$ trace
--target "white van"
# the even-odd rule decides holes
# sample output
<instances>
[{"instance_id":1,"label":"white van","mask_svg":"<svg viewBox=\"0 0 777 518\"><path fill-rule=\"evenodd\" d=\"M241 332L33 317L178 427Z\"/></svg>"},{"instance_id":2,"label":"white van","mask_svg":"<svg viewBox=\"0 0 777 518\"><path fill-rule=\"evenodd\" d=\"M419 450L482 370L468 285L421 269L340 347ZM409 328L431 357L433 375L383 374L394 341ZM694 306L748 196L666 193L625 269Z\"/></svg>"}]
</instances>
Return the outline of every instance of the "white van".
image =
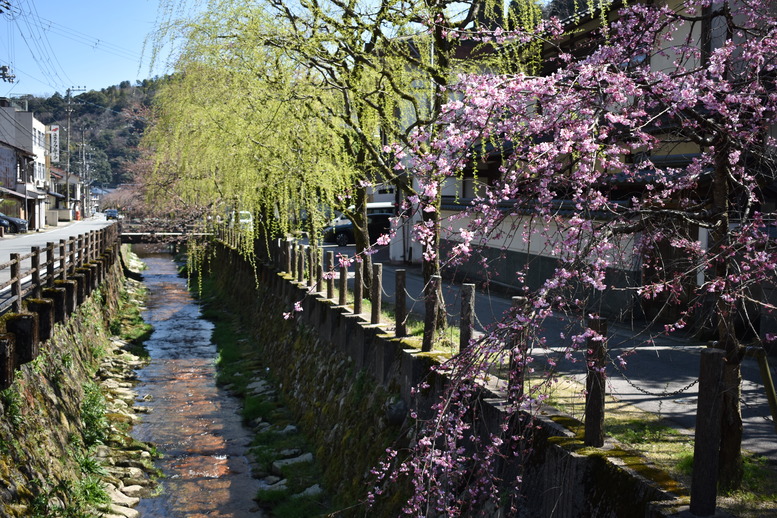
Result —
<instances>
[{"instance_id":1,"label":"white van","mask_svg":"<svg viewBox=\"0 0 777 518\"><path fill-rule=\"evenodd\" d=\"M366 211L368 215L373 214L389 214L394 215L395 211L395 204L392 202L368 202ZM350 223L349 219L341 213L338 212L336 217L330 222L328 226L334 227L348 223ZM354 210L355 206L348 206L348 210Z\"/></svg>"}]
</instances>

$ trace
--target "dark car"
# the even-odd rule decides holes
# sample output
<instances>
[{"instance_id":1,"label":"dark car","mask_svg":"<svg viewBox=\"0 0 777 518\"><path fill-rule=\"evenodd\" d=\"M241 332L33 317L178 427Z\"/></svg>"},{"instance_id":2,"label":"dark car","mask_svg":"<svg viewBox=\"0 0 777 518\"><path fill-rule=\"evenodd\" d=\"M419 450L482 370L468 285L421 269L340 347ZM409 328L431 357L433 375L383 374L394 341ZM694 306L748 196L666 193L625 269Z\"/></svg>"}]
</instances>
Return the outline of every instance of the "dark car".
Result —
<instances>
[{"instance_id":1,"label":"dark car","mask_svg":"<svg viewBox=\"0 0 777 518\"><path fill-rule=\"evenodd\" d=\"M104 212L106 219L109 220L113 219L114 220L118 220L118 210L116 209L106 209Z\"/></svg>"},{"instance_id":2,"label":"dark car","mask_svg":"<svg viewBox=\"0 0 777 518\"><path fill-rule=\"evenodd\" d=\"M353 224L350 220L342 219L340 223L326 227L323 232L323 238L325 242L335 243L339 246L345 246L355 241ZM374 243L380 235L388 233L391 227L390 219L394 214L368 214L368 232L370 241Z\"/></svg>"},{"instance_id":3,"label":"dark car","mask_svg":"<svg viewBox=\"0 0 777 518\"><path fill-rule=\"evenodd\" d=\"M27 232L28 228L28 221L24 219L8 216L0 212L0 224L3 228L9 232L18 233L22 233Z\"/></svg>"}]
</instances>

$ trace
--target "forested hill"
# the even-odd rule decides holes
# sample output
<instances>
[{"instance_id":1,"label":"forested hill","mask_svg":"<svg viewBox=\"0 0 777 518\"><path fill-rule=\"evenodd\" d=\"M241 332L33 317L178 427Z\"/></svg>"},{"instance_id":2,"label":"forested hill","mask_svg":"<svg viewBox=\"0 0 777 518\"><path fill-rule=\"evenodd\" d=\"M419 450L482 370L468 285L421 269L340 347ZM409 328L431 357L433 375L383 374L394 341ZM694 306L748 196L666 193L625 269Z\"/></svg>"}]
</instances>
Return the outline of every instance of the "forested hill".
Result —
<instances>
[{"instance_id":1,"label":"forested hill","mask_svg":"<svg viewBox=\"0 0 777 518\"><path fill-rule=\"evenodd\" d=\"M146 116L160 79L149 79L133 85L128 81L98 91L72 92L70 129L71 156L70 167L72 171L93 181L96 185L109 187L132 181L132 165L139 156L138 145L147 123ZM47 98L28 96L19 97L28 102L28 107L43 124L59 124L62 130L60 147L62 154L61 168L65 167L67 139L67 94L58 92Z\"/></svg>"}]
</instances>

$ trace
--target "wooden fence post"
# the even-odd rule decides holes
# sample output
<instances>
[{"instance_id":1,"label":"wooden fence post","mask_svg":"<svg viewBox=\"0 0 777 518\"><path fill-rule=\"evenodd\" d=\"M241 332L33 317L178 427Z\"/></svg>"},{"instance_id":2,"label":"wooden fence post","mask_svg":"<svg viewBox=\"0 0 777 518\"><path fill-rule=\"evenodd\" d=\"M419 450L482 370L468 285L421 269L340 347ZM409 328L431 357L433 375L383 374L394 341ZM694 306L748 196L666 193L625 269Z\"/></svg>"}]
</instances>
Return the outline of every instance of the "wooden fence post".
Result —
<instances>
[{"instance_id":1,"label":"wooden fence post","mask_svg":"<svg viewBox=\"0 0 777 518\"><path fill-rule=\"evenodd\" d=\"M38 330L39 341L44 342L52 336L54 325L55 313L54 301L50 299L42 299L38 298L27 301L27 310L37 314Z\"/></svg>"},{"instance_id":2,"label":"wooden fence post","mask_svg":"<svg viewBox=\"0 0 777 518\"><path fill-rule=\"evenodd\" d=\"M327 274L326 287L326 298L330 300L334 299L334 252L328 251L326 254L326 270Z\"/></svg>"},{"instance_id":3,"label":"wooden fence post","mask_svg":"<svg viewBox=\"0 0 777 518\"><path fill-rule=\"evenodd\" d=\"M289 274L289 275L293 275L292 265L293 263L293 254L292 243L287 239L285 249L286 253L285 254L285 272Z\"/></svg>"},{"instance_id":4,"label":"wooden fence post","mask_svg":"<svg viewBox=\"0 0 777 518\"><path fill-rule=\"evenodd\" d=\"M40 247L34 245L31 249L32 288L33 298L40 298L42 289L41 285L40 266Z\"/></svg>"},{"instance_id":5,"label":"wooden fence post","mask_svg":"<svg viewBox=\"0 0 777 518\"><path fill-rule=\"evenodd\" d=\"M340 267L339 280L339 305L344 307L347 303L347 285L348 269L345 260Z\"/></svg>"},{"instance_id":6,"label":"wooden fence post","mask_svg":"<svg viewBox=\"0 0 777 518\"><path fill-rule=\"evenodd\" d=\"M762 380L772 415L772 420L776 431L777 429L777 394L771 372L768 362L766 352L763 347L758 347L752 356L755 356L758 362Z\"/></svg>"},{"instance_id":7,"label":"wooden fence post","mask_svg":"<svg viewBox=\"0 0 777 518\"><path fill-rule=\"evenodd\" d=\"M67 246L66 244L66 240L60 238L59 243L60 271L60 280L64 281L67 280L67 254L66 250Z\"/></svg>"},{"instance_id":8,"label":"wooden fence post","mask_svg":"<svg viewBox=\"0 0 777 518\"><path fill-rule=\"evenodd\" d=\"M373 272L371 298L372 309L371 316L371 324L379 324L381 315L382 306L382 269L383 265L380 263L375 263L373 266ZM361 290L361 285L358 289Z\"/></svg>"},{"instance_id":9,"label":"wooden fence post","mask_svg":"<svg viewBox=\"0 0 777 518\"><path fill-rule=\"evenodd\" d=\"M508 397L509 401L514 404L519 404L524 392L526 364L526 333L524 329L512 335L512 343L509 344L510 350ZM512 300L513 309L517 312L521 311L526 306L528 299L522 296L514 296ZM519 351L516 358L516 348Z\"/></svg>"},{"instance_id":10,"label":"wooden fence post","mask_svg":"<svg viewBox=\"0 0 777 518\"><path fill-rule=\"evenodd\" d=\"M12 263L10 267L11 281L11 293L13 298L12 311L15 313L20 313L22 309L21 284L20 271L21 273L20 254L11 252L10 257Z\"/></svg>"},{"instance_id":11,"label":"wooden fence post","mask_svg":"<svg viewBox=\"0 0 777 518\"><path fill-rule=\"evenodd\" d=\"M690 512L696 516L710 516L715 514L717 491L719 456L721 433L721 424L723 387L722 383L723 377L725 352L720 349L709 348L703 350L701 354L698 393L693 465L691 487Z\"/></svg>"},{"instance_id":12,"label":"wooden fence post","mask_svg":"<svg viewBox=\"0 0 777 518\"><path fill-rule=\"evenodd\" d=\"M71 237L69 241L68 271L71 275L74 273L77 266L75 260L76 262L76 247L77 237Z\"/></svg>"},{"instance_id":13,"label":"wooden fence post","mask_svg":"<svg viewBox=\"0 0 777 518\"><path fill-rule=\"evenodd\" d=\"M474 325L475 284L469 283L463 283L461 287L461 304L460 327L460 334L459 353L463 352L468 348L473 335Z\"/></svg>"},{"instance_id":14,"label":"wooden fence post","mask_svg":"<svg viewBox=\"0 0 777 518\"><path fill-rule=\"evenodd\" d=\"M605 343L607 332L607 320L602 318L589 318L586 326L597 333L599 337L588 339L586 392L585 419L585 434L584 441L587 446L601 447L604 443L604 417L605 395Z\"/></svg>"},{"instance_id":15,"label":"wooden fence post","mask_svg":"<svg viewBox=\"0 0 777 518\"><path fill-rule=\"evenodd\" d=\"M438 292L441 281L441 276L437 275L433 275L424 290L425 300L425 314L423 335L422 348L422 352L430 352L432 348L436 323L436 309L438 296Z\"/></svg>"},{"instance_id":16,"label":"wooden fence post","mask_svg":"<svg viewBox=\"0 0 777 518\"><path fill-rule=\"evenodd\" d=\"M403 337L407 335L407 313L406 290L406 269L398 269L395 273L395 337Z\"/></svg>"},{"instance_id":17,"label":"wooden fence post","mask_svg":"<svg viewBox=\"0 0 777 518\"><path fill-rule=\"evenodd\" d=\"M353 313L359 316L362 312L363 291L362 287L364 283L362 279L365 263L358 261L354 263L354 309Z\"/></svg>"},{"instance_id":18,"label":"wooden fence post","mask_svg":"<svg viewBox=\"0 0 777 518\"><path fill-rule=\"evenodd\" d=\"M46 249L46 284L49 288L53 287L54 279L54 260L55 262L54 255L55 244L52 242L47 242Z\"/></svg>"},{"instance_id":19,"label":"wooden fence post","mask_svg":"<svg viewBox=\"0 0 777 518\"><path fill-rule=\"evenodd\" d=\"M307 284L308 288L312 288L314 286L315 278L315 269L314 252L312 246L308 246L306 250L307 252L306 256L308 268L307 274L308 274Z\"/></svg>"},{"instance_id":20,"label":"wooden fence post","mask_svg":"<svg viewBox=\"0 0 777 518\"><path fill-rule=\"evenodd\" d=\"M84 243L85 237L83 234L79 234L77 240L77 256L78 256L76 269L82 267L84 263L84 250L85 248Z\"/></svg>"},{"instance_id":21,"label":"wooden fence post","mask_svg":"<svg viewBox=\"0 0 777 518\"><path fill-rule=\"evenodd\" d=\"M39 342L38 315L35 313L20 313L12 316L6 321L6 328L8 332L13 334L15 338L16 349L17 366L33 361L39 356Z\"/></svg>"},{"instance_id":22,"label":"wooden fence post","mask_svg":"<svg viewBox=\"0 0 777 518\"><path fill-rule=\"evenodd\" d=\"M54 316L54 323L64 322L67 316L66 295L66 289L63 287L51 287L43 290L43 295L44 297L53 301L54 309L53 308Z\"/></svg>"},{"instance_id":23,"label":"wooden fence post","mask_svg":"<svg viewBox=\"0 0 777 518\"><path fill-rule=\"evenodd\" d=\"M298 244L296 253L297 259L297 275L296 275L298 283L304 284L305 256L304 249L302 244Z\"/></svg>"},{"instance_id":24,"label":"wooden fence post","mask_svg":"<svg viewBox=\"0 0 777 518\"><path fill-rule=\"evenodd\" d=\"M316 293L320 293L325 290L322 283L324 275L324 267L323 262L324 258L323 254L320 249L319 252L316 256L317 269L316 274Z\"/></svg>"}]
</instances>

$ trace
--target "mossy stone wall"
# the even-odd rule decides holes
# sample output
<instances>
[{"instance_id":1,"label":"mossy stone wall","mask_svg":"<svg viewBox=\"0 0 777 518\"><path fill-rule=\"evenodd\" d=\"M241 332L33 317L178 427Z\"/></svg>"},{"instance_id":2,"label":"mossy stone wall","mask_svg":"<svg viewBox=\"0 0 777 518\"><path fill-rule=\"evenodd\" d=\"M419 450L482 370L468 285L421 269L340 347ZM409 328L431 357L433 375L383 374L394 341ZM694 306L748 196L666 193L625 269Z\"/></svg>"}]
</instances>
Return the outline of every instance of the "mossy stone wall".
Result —
<instances>
[{"instance_id":1,"label":"mossy stone wall","mask_svg":"<svg viewBox=\"0 0 777 518\"><path fill-rule=\"evenodd\" d=\"M82 404L84 400L84 386L93 380L98 358L110 343L106 325L117 312L120 287L123 277L118 262L111 266L102 286L73 313L65 324L56 324L50 339L40 345L40 356L17 369L13 385L0 393L0 517L79 516L80 502L76 502L78 485L82 483L83 473L80 464L83 460L85 427L82 418Z\"/></svg>"},{"instance_id":2,"label":"mossy stone wall","mask_svg":"<svg viewBox=\"0 0 777 518\"><path fill-rule=\"evenodd\" d=\"M263 363L270 366L271 376L284 394L285 400L295 415L299 426L313 446L315 458L323 469L327 491L335 500L335 507L343 510L337 516L364 516L365 508L362 504L372 477L370 472L387 448L394 443L402 433L398 424L390 422L388 407L397 400L399 394L378 384L363 370L358 369L350 358L313 329L300 325L293 319L285 320L281 314L288 310L282 300L266 286L257 286L252 266L236 254L219 247L210 270L226 308L240 315L246 328L255 338L255 346L262 350ZM368 513L376 518L399 516L398 502L387 502Z\"/></svg>"},{"instance_id":3,"label":"mossy stone wall","mask_svg":"<svg viewBox=\"0 0 777 518\"><path fill-rule=\"evenodd\" d=\"M224 303L243 318L243 322L255 333L256 343L297 413L306 433L315 440L317 457L327 475L328 490L353 503L368 492L369 469L376 465L386 447L404 439L402 432L387 422L387 407L398 394L423 417L444 388L445 380L440 376L428 376L430 359L403 349L401 345L355 322L354 318L314 296L305 296L305 290L280 274L262 272L269 281L257 287L254 265L223 246L215 246L212 266ZM523 475L521 516L600 517L642 516L652 518L670 516L688 503L684 489L636 455L628 454L609 445L604 449L583 448L579 437L549 416L539 416L532 444L532 454L525 465L504 464L505 480L513 480L519 473ZM495 433L505 421L501 408L505 400L485 389L481 403L479 427L482 433ZM368 514L376 516L399 516L400 493L394 493L394 501L384 501ZM286 320L282 316L301 297L304 310L299 316ZM411 398L409 390L424 378L431 387ZM355 506L352 515L365 515L364 507Z\"/></svg>"}]
</instances>

